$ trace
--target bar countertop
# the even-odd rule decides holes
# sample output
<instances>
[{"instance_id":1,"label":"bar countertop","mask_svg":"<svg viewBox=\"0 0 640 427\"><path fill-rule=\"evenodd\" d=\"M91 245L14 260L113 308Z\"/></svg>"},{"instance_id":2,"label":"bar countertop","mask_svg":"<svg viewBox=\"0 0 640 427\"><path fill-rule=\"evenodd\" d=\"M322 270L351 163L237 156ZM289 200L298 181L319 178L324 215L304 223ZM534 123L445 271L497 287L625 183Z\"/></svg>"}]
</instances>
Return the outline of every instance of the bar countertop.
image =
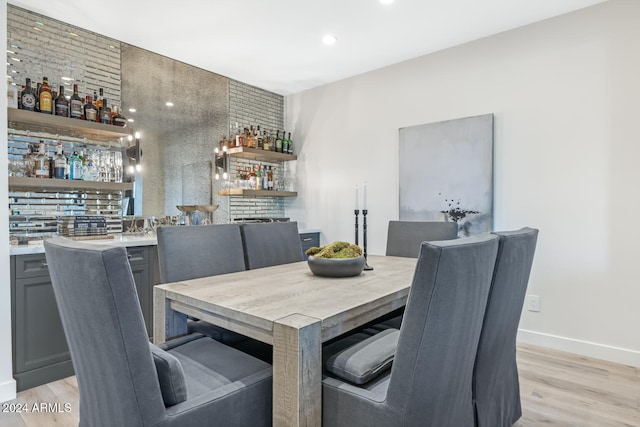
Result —
<instances>
[{"instance_id":1,"label":"bar countertop","mask_svg":"<svg viewBox=\"0 0 640 427\"><path fill-rule=\"evenodd\" d=\"M155 233L142 234L136 233L116 233L113 238L108 239L88 240L83 240L84 243L97 244L104 244L108 245L132 247L137 246L152 246L157 245L157 241ZM10 255L19 255L44 253L43 243L39 242L26 245L12 244L10 246Z\"/></svg>"}]
</instances>

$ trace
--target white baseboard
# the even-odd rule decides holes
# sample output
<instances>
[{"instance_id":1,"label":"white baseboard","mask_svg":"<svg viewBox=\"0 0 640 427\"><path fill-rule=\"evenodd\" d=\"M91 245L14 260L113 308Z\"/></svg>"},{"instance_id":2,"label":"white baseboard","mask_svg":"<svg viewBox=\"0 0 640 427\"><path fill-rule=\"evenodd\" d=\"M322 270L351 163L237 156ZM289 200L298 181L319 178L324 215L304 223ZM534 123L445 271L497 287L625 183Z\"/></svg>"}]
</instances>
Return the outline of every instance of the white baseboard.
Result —
<instances>
[{"instance_id":1,"label":"white baseboard","mask_svg":"<svg viewBox=\"0 0 640 427\"><path fill-rule=\"evenodd\" d=\"M524 343L540 346L577 354L593 358L605 360L617 363L636 367L640 367L640 351L622 348L596 343L585 341L527 330L519 329L518 331L517 340Z\"/></svg>"},{"instance_id":2,"label":"white baseboard","mask_svg":"<svg viewBox=\"0 0 640 427\"><path fill-rule=\"evenodd\" d=\"M5 402L16 398L16 381L12 378L6 381L0 382L0 402Z\"/></svg>"}]
</instances>

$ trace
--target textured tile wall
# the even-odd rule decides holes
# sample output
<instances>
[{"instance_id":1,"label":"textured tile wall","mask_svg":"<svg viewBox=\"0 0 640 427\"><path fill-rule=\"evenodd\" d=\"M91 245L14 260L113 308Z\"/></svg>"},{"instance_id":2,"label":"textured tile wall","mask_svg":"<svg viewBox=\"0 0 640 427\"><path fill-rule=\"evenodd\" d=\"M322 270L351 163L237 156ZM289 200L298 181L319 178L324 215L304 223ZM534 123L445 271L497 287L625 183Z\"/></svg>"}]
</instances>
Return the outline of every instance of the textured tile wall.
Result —
<instances>
[{"instance_id":1,"label":"textured tile wall","mask_svg":"<svg viewBox=\"0 0 640 427\"><path fill-rule=\"evenodd\" d=\"M218 204L219 208L214 215L214 222L221 223L240 217L284 217L284 200L277 198L249 198L218 196L223 182L213 180L214 149L221 137L228 134L230 127L255 125L274 133L284 125L282 96L171 59L14 6L8 5L8 48L7 58L9 74L17 85L21 86L27 76L38 82L46 75L53 84L63 82L62 77L74 78L68 84L78 83L81 97L103 87L109 103L121 104L126 116L136 121L128 126L140 132L143 153L143 171L136 175L135 198L136 214L163 216L179 214L175 205ZM244 161L231 160L231 170L235 171ZM175 103L171 110L164 104L168 101ZM279 172L283 171L282 165L274 164ZM129 113L128 108L136 108L136 113Z\"/></svg>"},{"instance_id":2,"label":"textured tile wall","mask_svg":"<svg viewBox=\"0 0 640 427\"><path fill-rule=\"evenodd\" d=\"M121 84L120 75L120 42L8 4L7 13L7 73L9 77L9 84L15 85L19 88L24 84L27 77L31 78L34 86L36 82L41 82L43 76L47 76L51 85L65 84L65 93L71 95L73 84L78 84L80 96L91 95L100 88L104 88L104 95L110 105L114 103L120 105L121 96L120 91ZM72 80L62 80L63 76Z\"/></svg>"}]
</instances>

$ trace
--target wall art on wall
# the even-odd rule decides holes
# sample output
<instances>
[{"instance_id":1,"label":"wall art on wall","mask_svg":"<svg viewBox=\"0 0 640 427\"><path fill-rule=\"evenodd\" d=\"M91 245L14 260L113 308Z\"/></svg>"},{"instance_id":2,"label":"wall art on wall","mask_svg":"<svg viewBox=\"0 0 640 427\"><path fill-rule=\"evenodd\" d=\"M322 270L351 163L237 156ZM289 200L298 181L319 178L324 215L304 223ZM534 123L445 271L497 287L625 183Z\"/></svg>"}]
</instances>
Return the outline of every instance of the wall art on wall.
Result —
<instances>
[{"instance_id":1,"label":"wall art on wall","mask_svg":"<svg viewBox=\"0 0 640 427\"><path fill-rule=\"evenodd\" d=\"M399 219L407 221L455 221L458 225L460 237L468 236L492 230L493 224L493 114L482 115L408 127L399 129Z\"/></svg>"}]
</instances>

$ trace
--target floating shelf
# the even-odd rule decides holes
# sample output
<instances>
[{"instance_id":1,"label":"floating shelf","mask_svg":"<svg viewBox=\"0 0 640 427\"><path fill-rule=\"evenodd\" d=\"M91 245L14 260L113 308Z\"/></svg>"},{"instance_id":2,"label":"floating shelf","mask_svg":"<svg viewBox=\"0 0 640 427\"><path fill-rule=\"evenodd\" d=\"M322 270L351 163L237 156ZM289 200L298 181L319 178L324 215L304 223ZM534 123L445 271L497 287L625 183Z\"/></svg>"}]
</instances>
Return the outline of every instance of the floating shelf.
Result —
<instances>
[{"instance_id":1,"label":"floating shelf","mask_svg":"<svg viewBox=\"0 0 640 427\"><path fill-rule=\"evenodd\" d=\"M272 151L267 151L258 149L243 147L234 147L227 150L227 154L230 156L253 160L258 160L270 162L279 162L296 160L298 156Z\"/></svg>"},{"instance_id":2,"label":"floating shelf","mask_svg":"<svg viewBox=\"0 0 640 427\"><path fill-rule=\"evenodd\" d=\"M288 191L262 190L235 189L229 189L227 190L220 190L217 195L224 196L229 196L252 197L297 197L297 192Z\"/></svg>"},{"instance_id":3,"label":"floating shelf","mask_svg":"<svg viewBox=\"0 0 640 427\"><path fill-rule=\"evenodd\" d=\"M59 179L49 179L25 177L8 177L9 189L22 189L41 190L45 191L50 190L63 190L67 191L72 190L107 191L116 191L120 190L124 191L133 189L133 183L127 182L120 183L118 182L107 182L91 181Z\"/></svg>"},{"instance_id":4,"label":"floating shelf","mask_svg":"<svg viewBox=\"0 0 640 427\"><path fill-rule=\"evenodd\" d=\"M8 128L26 131L43 132L89 139L101 141L114 141L120 138L128 138L132 133L126 128L83 120L64 117L13 108L8 108Z\"/></svg>"}]
</instances>

